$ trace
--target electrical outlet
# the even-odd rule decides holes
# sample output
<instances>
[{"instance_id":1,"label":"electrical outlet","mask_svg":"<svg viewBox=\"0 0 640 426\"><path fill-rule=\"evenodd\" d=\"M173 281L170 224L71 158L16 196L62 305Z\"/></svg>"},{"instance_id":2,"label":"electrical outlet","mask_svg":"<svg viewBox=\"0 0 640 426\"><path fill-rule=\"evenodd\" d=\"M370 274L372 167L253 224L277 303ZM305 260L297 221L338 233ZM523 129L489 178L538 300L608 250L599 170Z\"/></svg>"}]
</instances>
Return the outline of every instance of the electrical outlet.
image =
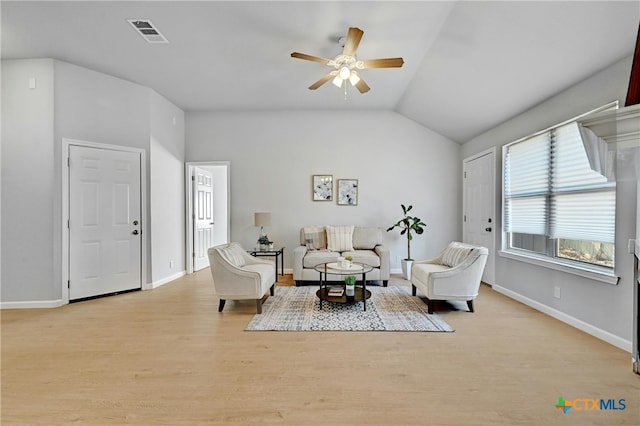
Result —
<instances>
[{"instance_id":1,"label":"electrical outlet","mask_svg":"<svg viewBox=\"0 0 640 426\"><path fill-rule=\"evenodd\" d=\"M555 286L554 289L554 297L558 299L562 298L561 297L561 288L557 286Z\"/></svg>"},{"instance_id":2,"label":"electrical outlet","mask_svg":"<svg viewBox=\"0 0 640 426\"><path fill-rule=\"evenodd\" d=\"M172 261L171 259L169 262L169 268L172 269L173 269L174 263L173 259Z\"/></svg>"}]
</instances>

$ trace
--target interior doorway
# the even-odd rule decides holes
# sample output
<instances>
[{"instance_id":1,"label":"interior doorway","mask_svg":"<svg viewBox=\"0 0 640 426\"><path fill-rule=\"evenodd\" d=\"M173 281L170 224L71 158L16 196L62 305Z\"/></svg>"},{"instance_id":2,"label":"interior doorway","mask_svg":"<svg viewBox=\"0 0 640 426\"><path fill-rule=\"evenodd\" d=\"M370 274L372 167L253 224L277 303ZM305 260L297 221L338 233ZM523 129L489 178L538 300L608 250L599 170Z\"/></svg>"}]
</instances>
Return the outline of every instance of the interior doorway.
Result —
<instances>
[{"instance_id":1,"label":"interior doorway","mask_svg":"<svg viewBox=\"0 0 640 426\"><path fill-rule=\"evenodd\" d=\"M207 248L229 242L230 236L230 162L224 161L222 162L192 162L186 163L186 219L186 231L187 239L185 256L186 256L187 273L192 273L208 266Z\"/></svg>"}]
</instances>

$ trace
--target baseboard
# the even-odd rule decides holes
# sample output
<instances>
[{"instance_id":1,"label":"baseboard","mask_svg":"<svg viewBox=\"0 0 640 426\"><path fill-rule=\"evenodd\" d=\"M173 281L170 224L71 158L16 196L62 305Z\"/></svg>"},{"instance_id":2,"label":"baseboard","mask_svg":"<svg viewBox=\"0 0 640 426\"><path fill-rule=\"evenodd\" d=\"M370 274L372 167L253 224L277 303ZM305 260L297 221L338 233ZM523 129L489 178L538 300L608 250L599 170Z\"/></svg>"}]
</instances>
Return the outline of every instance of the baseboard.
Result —
<instances>
[{"instance_id":1,"label":"baseboard","mask_svg":"<svg viewBox=\"0 0 640 426\"><path fill-rule=\"evenodd\" d=\"M47 308L56 308L68 304L60 299L58 300L34 301L27 301L5 302L0 302L0 309L24 309Z\"/></svg>"},{"instance_id":2,"label":"baseboard","mask_svg":"<svg viewBox=\"0 0 640 426\"><path fill-rule=\"evenodd\" d=\"M161 286L182 277L186 275L186 271L184 270L182 271L177 273L171 276L163 278L163 279L155 281L151 283L148 283L142 286L142 290L149 290L160 287Z\"/></svg>"},{"instance_id":3,"label":"baseboard","mask_svg":"<svg viewBox=\"0 0 640 426\"><path fill-rule=\"evenodd\" d=\"M615 335L555 309L529 298L505 288L494 284L492 288L496 291L543 313L593 336L630 353L632 352L632 342Z\"/></svg>"}]
</instances>

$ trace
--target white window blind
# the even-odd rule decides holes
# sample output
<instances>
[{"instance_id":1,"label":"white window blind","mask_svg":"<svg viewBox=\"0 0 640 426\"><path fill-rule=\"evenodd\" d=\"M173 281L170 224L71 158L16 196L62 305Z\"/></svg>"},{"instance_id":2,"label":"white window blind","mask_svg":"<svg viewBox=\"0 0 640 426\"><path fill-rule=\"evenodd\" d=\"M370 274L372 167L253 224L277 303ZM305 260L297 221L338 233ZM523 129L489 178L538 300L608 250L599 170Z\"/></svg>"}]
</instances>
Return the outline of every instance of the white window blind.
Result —
<instances>
[{"instance_id":1,"label":"white window blind","mask_svg":"<svg viewBox=\"0 0 640 426\"><path fill-rule=\"evenodd\" d=\"M543 235L547 233L548 205L547 200L549 190L551 147L549 135L545 133L509 146L505 158L505 229L509 232Z\"/></svg>"},{"instance_id":2,"label":"white window blind","mask_svg":"<svg viewBox=\"0 0 640 426\"><path fill-rule=\"evenodd\" d=\"M609 183L605 177L591 170L576 122L571 122L506 147L504 166L505 232L544 235L554 239L560 238L615 243L615 184Z\"/></svg>"},{"instance_id":3,"label":"white window blind","mask_svg":"<svg viewBox=\"0 0 640 426\"><path fill-rule=\"evenodd\" d=\"M577 123L573 122L557 128L552 131L553 138L552 183L552 192L550 212L550 237L580 240L590 240L611 243L615 243L615 184L607 183L607 178L591 169L581 138Z\"/></svg>"}]
</instances>

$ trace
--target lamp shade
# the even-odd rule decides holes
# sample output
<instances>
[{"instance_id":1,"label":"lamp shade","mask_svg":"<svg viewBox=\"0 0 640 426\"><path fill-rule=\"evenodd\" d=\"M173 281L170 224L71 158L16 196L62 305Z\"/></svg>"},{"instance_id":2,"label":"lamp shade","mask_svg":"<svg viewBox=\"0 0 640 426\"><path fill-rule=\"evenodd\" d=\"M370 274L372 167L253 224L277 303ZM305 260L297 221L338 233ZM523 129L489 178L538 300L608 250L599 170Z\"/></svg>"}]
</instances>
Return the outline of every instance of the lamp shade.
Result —
<instances>
[{"instance_id":1,"label":"lamp shade","mask_svg":"<svg viewBox=\"0 0 640 426\"><path fill-rule=\"evenodd\" d=\"M263 227L266 226L270 226L271 222L271 213L269 212L257 212L255 213L254 214L254 225Z\"/></svg>"}]
</instances>

